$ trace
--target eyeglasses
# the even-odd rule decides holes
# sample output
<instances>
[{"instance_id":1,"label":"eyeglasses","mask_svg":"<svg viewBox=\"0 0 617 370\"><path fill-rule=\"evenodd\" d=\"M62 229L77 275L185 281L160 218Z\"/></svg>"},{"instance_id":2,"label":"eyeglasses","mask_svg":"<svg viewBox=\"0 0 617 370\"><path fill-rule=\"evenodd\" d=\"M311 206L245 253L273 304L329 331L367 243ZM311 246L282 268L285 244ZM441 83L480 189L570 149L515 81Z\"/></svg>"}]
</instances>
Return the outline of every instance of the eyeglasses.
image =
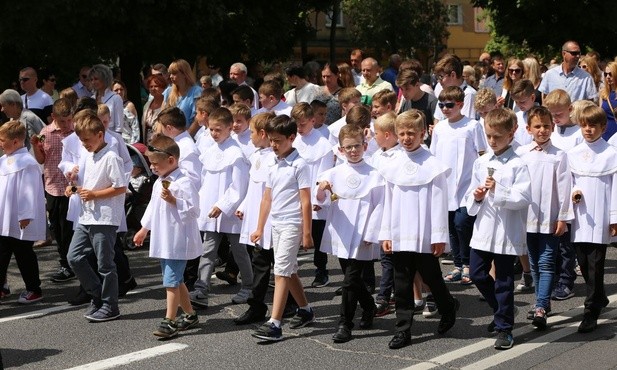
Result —
<instances>
[{"instance_id":1,"label":"eyeglasses","mask_svg":"<svg viewBox=\"0 0 617 370\"><path fill-rule=\"evenodd\" d=\"M612 77L612 73L610 72L603 72L604 77Z\"/></svg>"},{"instance_id":2,"label":"eyeglasses","mask_svg":"<svg viewBox=\"0 0 617 370\"><path fill-rule=\"evenodd\" d=\"M511 68L507 70L511 73L513 73L518 74L522 72L522 69L518 68Z\"/></svg>"},{"instance_id":3,"label":"eyeglasses","mask_svg":"<svg viewBox=\"0 0 617 370\"><path fill-rule=\"evenodd\" d=\"M342 147L343 150L348 153L352 152L354 150L360 150L360 148L364 145L362 144L353 144L355 145L350 145Z\"/></svg>"},{"instance_id":4,"label":"eyeglasses","mask_svg":"<svg viewBox=\"0 0 617 370\"><path fill-rule=\"evenodd\" d=\"M150 145L147 145L147 149L151 152L157 152L166 154L170 156L174 156L169 152L161 149L159 149Z\"/></svg>"},{"instance_id":5,"label":"eyeglasses","mask_svg":"<svg viewBox=\"0 0 617 370\"><path fill-rule=\"evenodd\" d=\"M444 103L439 102L438 105L440 109L446 108L451 109L455 107L456 103L452 102L448 102Z\"/></svg>"},{"instance_id":6,"label":"eyeglasses","mask_svg":"<svg viewBox=\"0 0 617 370\"><path fill-rule=\"evenodd\" d=\"M579 67L583 69L587 69L587 65L580 65Z\"/></svg>"},{"instance_id":7,"label":"eyeglasses","mask_svg":"<svg viewBox=\"0 0 617 370\"><path fill-rule=\"evenodd\" d=\"M581 55L581 51L576 51L562 50L562 51L570 54L571 55L577 57L575 56L579 56Z\"/></svg>"},{"instance_id":8,"label":"eyeglasses","mask_svg":"<svg viewBox=\"0 0 617 370\"><path fill-rule=\"evenodd\" d=\"M28 77L21 77L20 79L19 77L19 82L26 82L30 80L30 78Z\"/></svg>"}]
</instances>

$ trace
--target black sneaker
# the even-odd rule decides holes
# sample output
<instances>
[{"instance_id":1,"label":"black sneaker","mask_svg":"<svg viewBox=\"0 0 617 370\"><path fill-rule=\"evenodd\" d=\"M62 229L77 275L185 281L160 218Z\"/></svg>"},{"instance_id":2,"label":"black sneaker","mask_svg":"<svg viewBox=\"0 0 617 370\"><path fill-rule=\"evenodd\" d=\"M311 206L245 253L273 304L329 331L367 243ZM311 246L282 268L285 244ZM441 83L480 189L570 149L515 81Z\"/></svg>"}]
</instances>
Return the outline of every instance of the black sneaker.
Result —
<instances>
[{"instance_id":1,"label":"black sneaker","mask_svg":"<svg viewBox=\"0 0 617 370\"><path fill-rule=\"evenodd\" d=\"M437 332L440 334L444 334L453 327L456 321L456 314L460 307L460 302L455 297L454 299L453 309L448 313L442 315L439 323Z\"/></svg>"},{"instance_id":2,"label":"black sneaker","mask_svg":"<svg viewBox=\"0 0 617 370\"><path fill-rule=\"evenodd\" d=\"M336 289L334 293L336 297L337 296L342 296L343 292L343 287L340 287Z\"/></svg>"},{"instance_id":3,"label":"black sneaker","mask_svg":"<svg viewBox=\"0 0 617 370\"><path fill-rule=\"evenodd\" d=\"M311 286L312 287L316 288L323 287L327 286L329 283L329 278L327 272L322 271L318 270L312 283Z\"/></svg>"},{"instance_id":4,"label":"black sneaker","mask_svg":"<svg viewBox=\"0 0 617 370\"><path fill-rule=\"evenodd\" d=\"M372 327L375 315L376 309L375 305L373 303L373 307L371 309L365 310L363 311L359 325L360 329L368 329Z\"/></svg>"},{"instance_id":5,"label":"black sneaker","mask_svg":"<svg viewBox=\"0 0 617 370\"><path fill-rule=\"evenodd\" d=\"M175 321L165 318L159 325L152 334L160 338L170 338L175 337L178 333L179 329Z\"/></svg>"},{"instance_id":6,"label":"black sneaker","mask_svg":"<svg viewBox=\"0 0 617 370\"><path fill-rule=\"evenodd\" d=\"M540 307L539 307L535 309L535 311L534 316L531 324L539 330L545 330L547 326L547 314L544 308Z\"/></svg>"},{"instance_id":7,"label":"black sneaker","mask_svg":"<svg viewBox=\"0 0 617 370\"><path fill-rule=\"evenodd\" d=\"M256 338L265 340L270 341L279 341L283 339L282 331L282 327L277 327L274 323L266 322L255 330L251 335Z\"/></svg>"},{"instance_id":8,"label":"black sneaker","mask_svg":"<svg viewBox=\"0 0 617 370\"><path fill-rule=\"evenodd\" d=\"M75 306L85 304L91 302L92 298L84 289L80 286L78 291L76 295L72 298L68 300L68 303Z\"/></svg>"},{"instance_id":9,"label":"black sneaker","mask_svg":"<svg viewBox=\"0 0 617 370\"><path fill-rule=\"evenodd\" d=\"M58 271L56 273L52 274L51 279L52 282L61 283L69 281L76 278L76 277L72 270L68 268L62 267L60 267Z\"/></svg>"},{"instance_id":10,"label":"black sneaker","mask_svg":"<svg viewBox=\"0 0 617 370\"><path fill-rule=\"evenodd\" d=\"M582 321L578 327L578 329L577 329L579 333L588 333L594 331L597 327L597 316L595 315L589 314L585 314Z\"/></svg>"},{"instance_id":11,"label":"black sneaker","mask_svg":"<svg viewBox=\"0 0 617 370\"><path fill-rule=\"evenodd\" d=\"M120 283L119 282L118 295L120 297L124 297L130 291L136 288L137 286L136 280L132 276L128 281Z\"/></svg>"},{"instance_id":12,"label":"black sneaker","mask_svg":"<svg viewBox=\"0 0 617 370\"><path fill-rule=\"evenodd\" d=\"M503 350L511 349L514 343L513 337L510 331L500 331L498 334L494 347L496 349Z\"/></svg>"},{"instance_id":13,"label":"black sneaker","mask_svg":"<svg viewBox=\"0 0 617 370\"><path fill-rule=\"evenodd\" d=\"M177 330L179 331L183 331L191 329L195 327L199 324L199 319L196 313L192 314L193 315L184 313L176 320Z\"/></svg>"},{"instance_id":14,"label":"black sneaker","mask_svg":"<svg viewBox=\"0 0 617 370\"><path fill-rule=\"evenodd\" d=\"M398 349L402 348L411 344L411 336L410 331L397 331L394 336L390 341L388 345L390 349Z\"/></svg>"},{"instance_id":15,"label":"black sneaker","mask_svg":"<svg viewBox=\"0 0 617 370\"><path fill-rule=\"evenodd\" d=\"M229 272L225 271L219 271L215 273L215 275L218 279L226 282L230 285L237 285L238 281L236 276L232 276Z\"/></svg>"},{"instance_id":16,"label":"black sneaker","mask_svg":"<svg viewBox=\"0 0 617 370\"><path fill-rule=\"evenodd\" d=\"M375 317L381 317L389 314L393 312L392 311L390 304L386 301L382 299L378 300L377 299L376 306Z\"/></svg>"},{"instance_id":17,"label":"black sneaker","mask_svg":"<svg viewBox=\"0 0 617 370\"><path fill-rule=\"evenodd\" d=\"M289 325L290 329L295 329L303 327L313 322L315 318L314 310L310 307L308 311L300 308L296 311L296 315L290 320Z\"/></svg>"}]
</instances>

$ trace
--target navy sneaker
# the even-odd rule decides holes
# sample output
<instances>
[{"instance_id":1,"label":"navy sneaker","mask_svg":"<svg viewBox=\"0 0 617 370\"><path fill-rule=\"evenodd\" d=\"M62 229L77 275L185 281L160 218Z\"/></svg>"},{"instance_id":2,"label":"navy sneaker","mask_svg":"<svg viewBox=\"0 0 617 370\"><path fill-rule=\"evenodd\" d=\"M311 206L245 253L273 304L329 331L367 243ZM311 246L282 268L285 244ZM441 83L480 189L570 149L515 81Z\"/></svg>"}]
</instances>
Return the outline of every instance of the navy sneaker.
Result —
<instances>
[{"instance_id":1,"label":"navy sneaker","mask_svg":"<svg viewBox=\"0 0 617 370\"><path fill-rule=\"evenodd\" d=\"M553 291L551 298L554 300L559 300L559 301L568 299L574 297L574 292L569 288L567 286L559 285Z\"/></svg>"},{"instance_id":2,"label":"navy sneaker","mask_svg":"<svg viewBox=\"0 0 617 370\"><path fill-rule=\"evenodd\" d=\"M511 349L514 343L513 337L510 331L500 331L498 334L494 347L496 349L503 350Z\"/></svg>"},{"instance_id":3,"label":"navy sneaker","mask_svg":"<svg viewBox=\"0 0 617 370\"><path fill-rule=\"evenodd\" d=\"M279 341L283 339L282 331L282 327L278 327L273 323L268 321L256 329L251 335L256 338L265 340L270 341Z\"/></svg>"},{"instance_id":4,"label":"navy sneaker","mask_svg":"<svg viewBox=\"0 0 617 370\"><path fill-rule=\"evenodd\" d=\"M315 277L312 283L311 282L311 287L318 288L327 286L329 283L329 277L327 271L317 270Z\"/></svg>"},{"instance_id":5,"label":"navy sneaker","mask_svg":"<svg viewBox=\"0 0 617 370\"><path fill-rule=\"evenodd\" d=\"M193 328L197 326L199 323L199 319L196 313L191 315L192 314L188 314L184 313L176 320L177 329L180 331L188 330Z\"/></svg>"},{"instance_id":6,"label":"navy sneaker","mask_svg":"<svg viewBox=\"0 0 617 370\"><path fill-rule=\"evenodd\" d=\"M296 315L290 320L289 326L291 329L295 329L303 327L313 322L315 318L314 310L310 307L308 311L300 308L296 311Z\"/></svg>"},{"instance_id":7,"label":"navy sneaker","mask_svg":"<svg viewBox=\"0 0 617 370\"><path fill-rule=\"evenodd\" d=\"M85 317L92 322L104 322L114 320L120 317L120 313L118 307L112 308L108 303L104 303L97 311Z\"/></svg>"}]
</instances>

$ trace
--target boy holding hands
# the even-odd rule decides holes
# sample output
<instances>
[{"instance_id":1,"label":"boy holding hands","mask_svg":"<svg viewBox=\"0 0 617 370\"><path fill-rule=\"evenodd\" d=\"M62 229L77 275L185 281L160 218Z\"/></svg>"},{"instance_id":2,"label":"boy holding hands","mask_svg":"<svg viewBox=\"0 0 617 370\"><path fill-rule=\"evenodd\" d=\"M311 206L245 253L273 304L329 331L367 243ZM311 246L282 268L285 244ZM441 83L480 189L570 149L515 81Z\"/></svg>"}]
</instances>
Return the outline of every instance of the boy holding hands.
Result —
<instances>
[{"instance_id":1,"label":"boy holding hands","mask_svg":"<svg viewBox=\"0 0 617 370\"><path fill-rule=\"evenodd\" d=\"M83 110L75 116L75 132L88 152L83 169L83 182L81 187L67 186L65 195L78 194L82 202L77 226L72 239L67 257L70 265L86 291L92 298L91 304L85 314L86 319L95 322L114 320L120 316L118 305L118 278L114 261L114 246L118 227L124 214L124 199L128 180L121 159L105 141L105 127L95 113L89 110ZM90 253L95 253L98 264L98 275L89 264L88 257Z\"/></svg>"},{"instance_id":2,"label":"boy holding hands","mask_svg":"<svg viewBox=\"0 0 617 370\"><path fill-rule=\"evenodd\" d=\"M602 108L594 105L583 108L579 116L579 123L585 141L568 152L568 160L572 175L572 200L574 204L574 220L572 224L572 240L587 290L583 320L578 328L578 332L585 333L595 330L597 326L597 320L602 310L609 302L604 287L604 269L607 245L613 237L617 235L617 149L607 143L602 137L607 125L606 115Z\"/></svg>"},{"instance_id":3,"label":"boy holding hands","mask_svg":"<svg viewBox=\"0 0 617 370\"><path fill-rule=\"evenodd\" d=\"M159 176L153 187L152 198L141 221L142 227L134 236L135 245L141 246L149 231L153 230L150 241L149 256L160 259L163 278L163 285L166 289L167 302L166 317L152 334L161 338L170 338L177 335L178 331L186 330L197 325L199 320L191 305L188 290L182 279L187 260L198 257L201 253L201 243L197 220L200 211L198 191L190 180L179 168L178 162L180 154L179 146L173 139L160 135L151 140L150 147L146 153L154 173ZM185 312L176 320L178 305Z\"/></svg>"},{"instance_id":4,"label":"boy holding hands","mask_svg":"<svg viewBox=\"0 0 617 370\"><path fill-rule=\"evenodd\" d=\"M396 333L389 343L389 349L403 348L411 343L411 328L414 311L413 282L417 270L420 274L424 283L428 285L434 297L441 319L437 330L439 334L444 334L454 325L459 303L449 292L442 277L438 257L445 251L448 235L447 212L447 185L446 176L449 169L422 147L426 124L424 114L417 110L413 109L400 114L396 120L396 130L402 150L395 152L392 159L382 166L379 171L386 180L385 198L382 224L379 239L383 241L382 248L386 254L392 254L396 307Z\"/></svg>"},{"instance_id":5,"label":"boy holding hands","mask_svg":"<svg viewBox=\"0 0 617 370\"><path fill-rule=\"evenodd\" d=\"M312 211L311 202L311 184L310 169L292 145L298 130L296 122L285 115L281 115L268 122L265 130L269 138L271 146L277 158L276 163L270 168L261 204L257 230L251 234L251 242L258 243L264 234L265 225L269 215L272 226L272 246L274 253L275 288L271 318L253 332L252 336L263 340L278 341L283 339L281 325L285 304L290 291L299 307L297 314L290 320L290 328L300 328L313 322L315 315L306 298L298 273L297 253L301 244L306 249L313 247L311 232Z\"/></svg>"},{"instance_id":6,"label":"boy holding hands","mask_svg":"<svg viewBox=\"0 0 617 370\"><path fill-rule=\"evenodd\" d=\"M468 213L476 218L471 241L470 262L471 279L493 310L494 319L488 328L489 333L498 330L498 337L494 345L495 349L510 349L514 342L511 332L514 324L514 261L517 256L526 253L526 234L527 210L531 202L531 185L529 173L526 165L515 153L510 144L513 138L516 127L516 115L508 109L498 108L486 114L484 126L488 144L492 151L478 158L474 163L471 183L466 195ZM495 279L489 274L493 261L495 268Z\"/></svg>"}]
</instances>

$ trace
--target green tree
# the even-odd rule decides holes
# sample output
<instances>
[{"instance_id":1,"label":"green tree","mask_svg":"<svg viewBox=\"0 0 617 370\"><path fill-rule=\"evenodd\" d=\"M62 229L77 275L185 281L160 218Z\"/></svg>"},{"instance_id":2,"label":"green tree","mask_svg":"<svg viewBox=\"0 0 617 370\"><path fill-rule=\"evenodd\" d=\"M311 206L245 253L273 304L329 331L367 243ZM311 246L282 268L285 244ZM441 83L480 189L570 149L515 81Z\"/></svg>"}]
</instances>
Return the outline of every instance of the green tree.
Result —
<instances>
[{"instance_id":1,"label":"green tree","mask_svg":"<svg viewBox=\"0 0 617 370\"><path fill-rule=\"evenodd\" d=\"M342 0L344 11L353 19L352 32L358 45L374 49L377 56L383 52L394 53L401 53L405 55L413 55L416 50L424 50L429 51L442 46L448 34L446 29L447 23L446 7L441 0L402 0L398 1L382 0Z\"/></svg>"},{"instance_id":2,"label":"green tree","mask_svg":"<svg viewBox=\"0 0 617 370\"><path fill-rule=\"evenodd\" d=\"M614 23L617 16L617 7L614 1L610 0L519 0L513 1L491 0L474 0L474 6L482 7L488 11L494 28L494 36L498 37L503 45L512 44L523 46L536 53L547 55L551 55L560 50L562 44L568 40L577 40L582 47L596 50L606 57L612 58L617 51L617 45L614 41L617 36L617 28Z\"/></svg>"}]
</instances>

